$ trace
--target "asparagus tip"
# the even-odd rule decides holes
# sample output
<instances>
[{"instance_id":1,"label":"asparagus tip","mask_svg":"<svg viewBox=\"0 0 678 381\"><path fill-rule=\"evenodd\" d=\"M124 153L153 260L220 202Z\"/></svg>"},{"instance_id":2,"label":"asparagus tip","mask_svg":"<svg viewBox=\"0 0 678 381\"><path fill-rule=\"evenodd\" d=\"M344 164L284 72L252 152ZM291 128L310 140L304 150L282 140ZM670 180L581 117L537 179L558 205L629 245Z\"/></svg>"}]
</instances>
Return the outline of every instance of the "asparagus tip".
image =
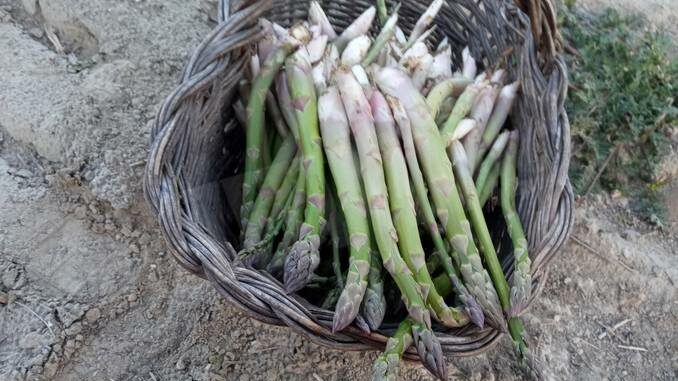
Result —
<instances>
[{"instance_id":1,"label":"asparagus tip","mask_svg":"<svg viewBox=\"0 0 678 381\"><path fill-rule=\"evenodd\" d=\"M475 298L471 297L466 300L465 308L471 322L481 329L483 329L485 321L485 316L482 309L478 303Z\"/></svg>"},{"instance_id":2,"label":"asparagus tip","mask_svg":"<svg viewBox=\"0 0 678 381\"><path fill-rule=\"evenodd\" d=\"M384 297L369 289L365 293L362 312L367 323L371 330L376 330L380 327L385 315L385 302Z\"/></svg>"},{"instance_id":3,"label":"asparagus tip","mask_svg":"<svg viewBox=\"0 0 678 381\"><path fill-rule=\"evenodd\" d=\"M442 380L447 380L447 369L443 352L439 341L430 329L426 329L422 326L416 323L412 328L412 330L415 346L423 364L432 374Z\"/></svg>"},{"instance_id":4,"label":"asparagus tip","mask_svg":"<svg viewBox=\"0 0 678 381\"><path fill-rule=\"evenodd\" d=\"M284 266L284 285L287 293L292 293L300 290L309 282L313 274L319 263L319 239L311 239L307 238L298 241L292 246L286 258Z\"/></svg>"},{"instance_id":5,"label":"asparagus tip","mask_svg":"<svg viewBox=\"0 0 678 381\"><path fill-rule=\"evenodd\" d=\"M332 332L334 333L342 330L353 322L359 310L360 303L355 303L355 295L347 290L348 286L341 295L336 305L333 320Z\"/></svg>"}]
</instances>

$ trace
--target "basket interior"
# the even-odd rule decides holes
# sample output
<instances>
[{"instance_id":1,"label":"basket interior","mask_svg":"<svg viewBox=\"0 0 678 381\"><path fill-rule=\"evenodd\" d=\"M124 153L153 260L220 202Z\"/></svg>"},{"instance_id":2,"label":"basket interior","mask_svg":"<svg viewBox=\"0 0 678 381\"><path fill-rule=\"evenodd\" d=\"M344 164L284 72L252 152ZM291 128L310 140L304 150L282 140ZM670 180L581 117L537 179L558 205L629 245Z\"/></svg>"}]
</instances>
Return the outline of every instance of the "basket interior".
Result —
<instances>
[{"instance_id":1,"label":"basket interior","mask_svg":"<svg viewBox=\"0 0 678 381\"><path fill-rule=\"evenodd\" d=\"M239 216L245 139L243 126L238 125L232 113L232 103L239 96L234 86L233 90L225 93L215 90L204 95L221 98L206 100L201 114L187 113L187 118L193 118L202 128L185 130L185 143L179 146L179 154L174 156L180 169L189 166L190 170L182 171L184 188L178 193L184 194L185 208L192 216L213 237L230 243L237 249L239 245ZM495 17L477 17L464 6L464 0L450 5L446 3L436 20L437 28L431 39L434 45L446 35L456 55L455 66L459 67L461 50L468 45L479 60L479 67L507 67L511 73L511 63L516 59L510 54L505 54L513 35L499 32L514 31L507 25L503 27L497 26ZM339 33L373 3L366 1L321 1L322 5L336 29ZM308 1L277 1L265 17L286 27L307 17ZM503 219L490 205L487 210L491 215L496 214L496 218L490 218L490 227L496 241L502 261L508 271L511 263L510 245L505 236L505 225ZM408 33L421 13L425 10L428 2L407 1L401 4L399 25ZM481 32L485 18L494 20L493 25ZM487 35L487 39L474 38L470 42L468 36ZM306 293L301 295L313 301L313 293ZM244 49L242 59L247 60L249 51ZM325 246L321 252L329 252ZM242 78L242 71L238 79Z\"/></svg>"}]
</instances>

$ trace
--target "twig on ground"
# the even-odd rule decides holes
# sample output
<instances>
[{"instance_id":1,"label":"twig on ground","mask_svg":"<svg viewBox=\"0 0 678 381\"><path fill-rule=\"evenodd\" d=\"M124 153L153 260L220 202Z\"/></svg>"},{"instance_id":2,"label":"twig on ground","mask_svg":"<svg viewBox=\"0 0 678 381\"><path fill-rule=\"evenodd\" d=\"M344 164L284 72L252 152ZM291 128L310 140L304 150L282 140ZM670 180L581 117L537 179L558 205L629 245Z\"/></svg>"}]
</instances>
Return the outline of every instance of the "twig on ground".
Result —
<instances>
[{"instance_id":1,"label":"twig on ground","mask_svg":"<svg viewBox=\"0 0 678 381\"><path fill-rule=\"evenodd\" d=\"M617 345L618 348L634 351L643 352L648 352L648 349L641 347L633 346L621 345Z\"/></svg>"},{"instance_id":2,"label":"twig on ground","mask_svg":"<svg viewBox=\"0 0 678 381\"><path fill-rule=\"evenodd\" d=\"M606 330L605 332L601 333L598 337L599 340L604 338L604 337L608 335L608 331L612 334L619 328L628 323L632 321L632 319L626 319L616 324L612 327L608 327L601 324Z\"/></svg>"},{"instance_id":3,"label":"twig on ground","mask_svg":"<svg viewBox=\"0 0 678 381\"><path fill-rule=\"evenodd\" d=\"M578 244L584 248L589 252L595 255L601 259L609 263L613 263L618 264L625 269L630 272L634 273L637 271L628 265L617 259L614 261L606 257L597 251L587 243L581 239L576 236L572 235L571 238L574 242Z\"/></svg>"}]
</instances>

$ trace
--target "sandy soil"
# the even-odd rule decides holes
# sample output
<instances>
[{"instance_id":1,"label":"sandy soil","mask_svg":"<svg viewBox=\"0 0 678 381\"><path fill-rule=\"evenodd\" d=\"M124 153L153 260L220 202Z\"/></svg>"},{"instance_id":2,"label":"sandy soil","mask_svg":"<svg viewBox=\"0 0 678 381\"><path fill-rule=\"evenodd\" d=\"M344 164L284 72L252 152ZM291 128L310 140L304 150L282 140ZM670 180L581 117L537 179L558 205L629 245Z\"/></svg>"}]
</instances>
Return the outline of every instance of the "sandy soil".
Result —
<instances>
[{"instance_id":1,"label":"sandy soil","mask_svg":"<svg viewBox=\"0 0 678 381\"><path fill-rule=\"evenodd\" d=\"M0 380L365 380L376 353L343 353L322 348L284 329L256 323L225 304L208 284L183 272L165 251L162 239L144 205L139 187L148 138L148 125L162 99L168 93L190 50L210 28L205 1L158 0L0 0L0 263ZM663 229L644 224L628 213L627 199L599 197L578 202L575 238L555 261L544 295L525 318L533 345L550 379L587 380L612 379L676 379L678 366L678 306L675 283L678 279L676 222ZM493 380L521 379L507 339L488 353L473 359L450 359L450 379ZM676 10L668 0L643 2L652 19L675 27ZM426 370L411 363L403 368L402 379L429 380Z\"/></svg>"}]
</instances>

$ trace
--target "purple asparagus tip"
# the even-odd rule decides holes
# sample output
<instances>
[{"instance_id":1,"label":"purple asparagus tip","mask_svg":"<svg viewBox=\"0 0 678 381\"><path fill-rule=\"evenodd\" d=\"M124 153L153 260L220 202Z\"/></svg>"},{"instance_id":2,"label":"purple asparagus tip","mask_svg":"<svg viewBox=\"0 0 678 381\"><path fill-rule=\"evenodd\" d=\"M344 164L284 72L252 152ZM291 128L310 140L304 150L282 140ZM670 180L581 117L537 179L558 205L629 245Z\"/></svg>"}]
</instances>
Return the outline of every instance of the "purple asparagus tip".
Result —
<instances>
[{"instance_id":1,"label":"purple asparagus tip","mask_svg":"<svg viewBox=\"0 0 678 381\"><path fill-rule=\"evenodd\" d=\"M295 243L290 250L286 258L284 266L284 272L283 276L285 289L287 293L292 293L300 290L305 287L307 283L311 280L313 274L319 263L319 258L317 245L312 242L320 240L304 239Z\"/></svg>"}]
</instances>

